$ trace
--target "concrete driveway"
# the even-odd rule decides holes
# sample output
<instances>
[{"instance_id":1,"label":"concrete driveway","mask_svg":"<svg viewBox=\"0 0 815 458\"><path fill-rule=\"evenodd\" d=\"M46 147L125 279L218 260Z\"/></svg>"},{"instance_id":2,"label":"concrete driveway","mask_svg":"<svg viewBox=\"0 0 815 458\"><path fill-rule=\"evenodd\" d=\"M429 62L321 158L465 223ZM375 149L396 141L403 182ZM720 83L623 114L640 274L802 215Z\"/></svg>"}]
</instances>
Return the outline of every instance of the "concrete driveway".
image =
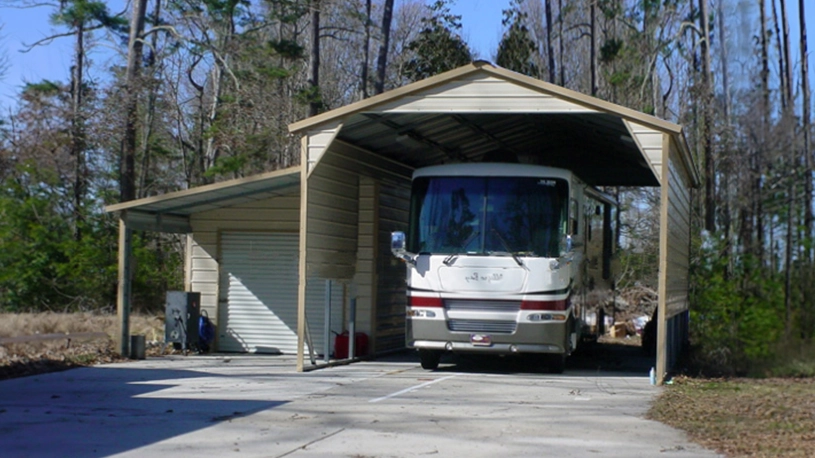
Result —
<instances>
[{"instance_id":1,"label":"concrete driveway","mask_svg":"<svg viewBox=\"0 0 815 458\"><path fill-rule=\"evenodd\" d=\"M592 369L573 363L562 376L536 373L503 361L463 361L456 365L443 364L437 372L423 371L414 355L407 353L381 360L295 374L293 358L276 356L180 356L78 369L0 382L0 457L96 456L205 457L244 456L273 457L406 457L419 456L482 457L508 456L705 457L718 455L688 442L683 433L642 417L659 388L649 385L647 374Z\"/></svg>"}]
</instances>

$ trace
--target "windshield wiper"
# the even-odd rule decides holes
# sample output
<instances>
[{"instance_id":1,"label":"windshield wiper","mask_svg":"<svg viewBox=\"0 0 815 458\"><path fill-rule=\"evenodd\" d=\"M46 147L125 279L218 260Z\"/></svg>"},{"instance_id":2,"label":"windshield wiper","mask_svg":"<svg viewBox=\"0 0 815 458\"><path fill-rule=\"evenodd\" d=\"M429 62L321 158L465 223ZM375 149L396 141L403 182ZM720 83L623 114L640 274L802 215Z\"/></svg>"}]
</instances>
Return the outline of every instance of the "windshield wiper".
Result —
<instances>
[{"instance_id":1,"label":"windshield wiper","mask_svg":"<svg viewBox=\"0 0 815 458\"><path fill-rule=\"evenodd\" d=\"M493 228L492 230L495 234L508 254L510 254L518 265L523 267L523 263L519 256L515 252L511 251L507 242L506 241L497 230Z\"/></svg>"},{"instance_id":2,"label":"windshield wiper","mask_svg":"<svg viewBox=\"0 0 815 458\"><path fill-rule=\"evenodd\" d=\"M459 246L460 250L464 250L469 243L472 242L479 233L479 231L475 231ZM446 265L449 266L452 262L460 253L460 251L455 251L445 258L442 262Z\"/></svg>"}]
</instances>

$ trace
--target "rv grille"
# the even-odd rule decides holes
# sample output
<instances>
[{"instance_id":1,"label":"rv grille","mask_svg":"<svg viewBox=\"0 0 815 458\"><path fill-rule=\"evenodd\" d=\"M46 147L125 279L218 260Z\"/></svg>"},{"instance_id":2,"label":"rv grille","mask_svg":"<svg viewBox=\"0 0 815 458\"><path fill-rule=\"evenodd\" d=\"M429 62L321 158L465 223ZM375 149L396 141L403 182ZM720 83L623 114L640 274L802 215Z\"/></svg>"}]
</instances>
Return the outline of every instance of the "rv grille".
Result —
<instances>
[{"instance_id":1,"label":"rv grille","mask_svg":"<svg viewBox=\"0 0 815 458\"><path fill-rule=\"evenodd\" d=\"M473 311L496 312L516 312L520 311L521 301L503 301L481 300L464 300L448 299L444 301L446 309L453 311Z\"/></svg>"},{"instance_id":2,"label":"rv grille","mask_svg":"<svg viewBox=\"0 0 815 458\"><path fill-rule=\"evenodd\" d=\"M515 332L516 326L516 321L495 321L477 320L455 319L450 319L448 322L448 327L449 331L468 332L505 334L511 334Z\"/></svg>"}]
</instances>

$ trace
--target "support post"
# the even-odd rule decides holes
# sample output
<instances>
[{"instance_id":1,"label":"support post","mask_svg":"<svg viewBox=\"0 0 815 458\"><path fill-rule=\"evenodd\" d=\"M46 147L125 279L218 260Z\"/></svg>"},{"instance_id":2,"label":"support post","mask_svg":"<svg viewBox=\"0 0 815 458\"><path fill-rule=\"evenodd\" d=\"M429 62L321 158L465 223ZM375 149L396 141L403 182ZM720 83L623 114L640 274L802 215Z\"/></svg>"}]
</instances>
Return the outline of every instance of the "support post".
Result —
<instances>
[{"instance_id":1,"label":"support post","mask_svg":"<svg viewBox=\"0 0 815 458\"><path fill-rule=\"evenodd\" d=\"M307 256L307 247L308 189L308 137L306 134L301 140L301 148L300 159L302 171L301 174L300 193L300 220L299 243L298 288L297 321L297 334L298 338L297 349L296 372L303 372L304 368L304 353L306 326L306 306Z\"/></svg>"},{"instance_id":2,"label":"support post","mask_svg":"<svg viewBox=\"0 0 815 458\"><path fill-rule=\"evenodd\" d=\"M131 303L131 270L132 264L131 260L132 246L132 230L127 227L126 220L126 211L121 211L119 219L118 275L117 296L117 312L119 323L119 351L121 356L126 357L130 356L129 347L130 343L129 328L129 323Z\"/></svg>"},{"instance_id":3,"label":"support post","mask_svg":"<svg viewBox=\"0 0 815 458\"><path fill-rule=\"evenodd\" d=\"M332 280L325 280L325 299L324 322L324 362L330 362L330 346L331 328L332 284Z\"/></svg>"},{"instance_id":4,"label":"support post","mask_svg":"<svg viewBox=\"0 0 815 458\"><path fill-rule=\"evenodd\" d=\"M356 309L356 297L352 297L350 302L349 319L348 329L349 329L348 351L348 355L349 359L353 359L355 356L355 339L356 330L355 332Z\"/></svg>"},{"instance_id":5,"label":"support post","mask_svg":"<svg viewBox=\"0 0 815 458\"><path fill-rule=\"evenodd\" d=\"M670 206L670 137L663 133L660 199L659 269L658 274L658 303L656 349L656 385L662 385L668 368L668 331L667 320L668 284L667 279L669 247L669 219L668 210Z\"/></svg>"}]
</instances>

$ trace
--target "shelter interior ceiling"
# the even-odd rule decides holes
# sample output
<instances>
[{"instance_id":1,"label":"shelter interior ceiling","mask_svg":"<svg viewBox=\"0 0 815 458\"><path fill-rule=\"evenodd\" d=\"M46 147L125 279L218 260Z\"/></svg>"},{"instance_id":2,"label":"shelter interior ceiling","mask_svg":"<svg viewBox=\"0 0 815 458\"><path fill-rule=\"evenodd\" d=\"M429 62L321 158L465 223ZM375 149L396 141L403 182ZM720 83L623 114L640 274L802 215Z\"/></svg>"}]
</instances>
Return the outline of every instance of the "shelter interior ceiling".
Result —
<instances>
[{"instance_id":1,"label":"shelter interior ceiling","mask_svg":"<svg viewBox=\"0 0 815 458\"><path fill-rule=\"evenodd\" d=\"M620 117L603 113L421 113L358 113L346 120L337 136L339 140L356 145L383 156L414 167L461 162L517 162L566 168L575 172L586 182L595 186L659 186L659 182Z\"/></svg>"}]
</instances>

